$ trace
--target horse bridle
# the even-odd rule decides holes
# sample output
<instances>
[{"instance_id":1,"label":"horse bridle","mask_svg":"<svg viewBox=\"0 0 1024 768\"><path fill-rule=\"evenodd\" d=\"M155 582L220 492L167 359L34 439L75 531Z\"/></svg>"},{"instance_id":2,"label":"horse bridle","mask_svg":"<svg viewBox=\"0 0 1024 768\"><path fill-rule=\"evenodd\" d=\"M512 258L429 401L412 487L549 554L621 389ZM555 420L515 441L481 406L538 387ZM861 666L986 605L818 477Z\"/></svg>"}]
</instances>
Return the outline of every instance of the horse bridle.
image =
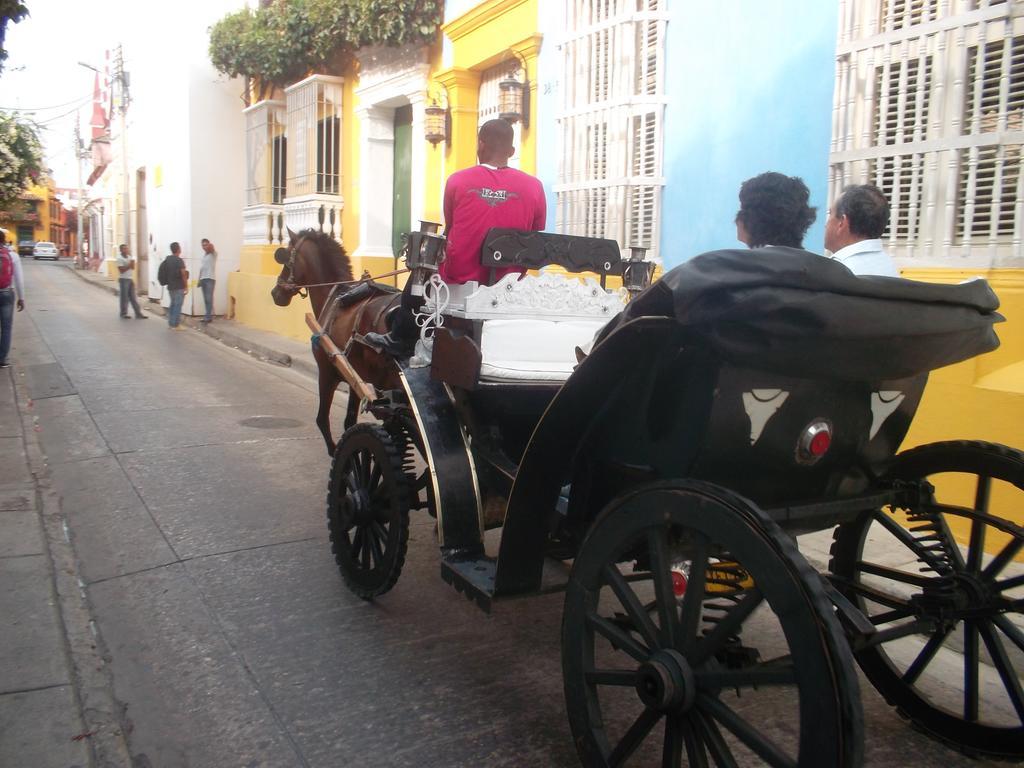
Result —
<instances>
[{"instance_id":1,"label":"horse bridle","mask_svg":"<svg viewBox=\"0 0 1024 768\"><path fill-rule=\"evenodd\" d=\"M290 245L288 249L289 257L285 265L288 271L288 281L279 275L277 282L278 288L291 296L299 295L301 299L308 297L308 290L303 294L303 285L297 285L294 281L294 266L296 255L307 238L304 234L296 241L294 246Z\"/></svg>"}]
</instances>

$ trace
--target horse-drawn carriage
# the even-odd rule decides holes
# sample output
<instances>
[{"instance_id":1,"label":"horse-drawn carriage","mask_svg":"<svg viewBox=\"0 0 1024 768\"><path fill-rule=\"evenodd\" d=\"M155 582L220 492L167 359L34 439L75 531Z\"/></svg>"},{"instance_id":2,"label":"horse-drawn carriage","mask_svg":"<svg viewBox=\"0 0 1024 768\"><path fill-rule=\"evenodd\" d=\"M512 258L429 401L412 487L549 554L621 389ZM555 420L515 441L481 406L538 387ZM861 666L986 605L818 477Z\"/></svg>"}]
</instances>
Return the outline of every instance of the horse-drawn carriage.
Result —
<instances>
[{"instance_id":1,"label":"horse-drawn carriage","mask_svg":"<svg viewBox=\"0 0 1024 768\"><path fill-rule=\"evenodd\" d=\"M278 257L284 266L274 299L285 304L299 285L309 285L319 319L334 319L313 338L322 378L320 425L332 455L327 514L333 552L347 586L365 599L393 588L405 561L411 509L436 516L442 577L486 610L504 599L564 589L562 661L567 714L583 764L854 766L862 761L863 725L854 657L874 687L920 729L966 753L1015 760L1024 759L1024 697L1018 675L1024 640L1020 619L1024 581L1016 559L1024 546L1024 530L1005 516L1024 488L1024 453L998 445L967 441L932 444L897 454L922 396L928 370L993 348L996 299L983 282L962 286L927 286L886 279L861 281L833 263L778 250L751 271L762 253L726 252L698 257L626 305L625 293L604 290L604 277L623 270L614 242L499 231L484 244L484 264L596 273L585 281L545 274L433 292L423 313L432 329L431 359L391 360L360 343L362 333L383 328L398 293L385 287L338 309L325 286L349 279L335 245L312 233L295 236ZM798 551L796 535L835 527L828 574L816 572ZM346 430L334 446L322 401L344 376L351 388ZM573 351L616 315L590 353L577 363ZM421 243L437 243L430 233L413 237L409 265L423 267ZM356 423L360 403L379 423Z\"/></svg>"}]
</instances>

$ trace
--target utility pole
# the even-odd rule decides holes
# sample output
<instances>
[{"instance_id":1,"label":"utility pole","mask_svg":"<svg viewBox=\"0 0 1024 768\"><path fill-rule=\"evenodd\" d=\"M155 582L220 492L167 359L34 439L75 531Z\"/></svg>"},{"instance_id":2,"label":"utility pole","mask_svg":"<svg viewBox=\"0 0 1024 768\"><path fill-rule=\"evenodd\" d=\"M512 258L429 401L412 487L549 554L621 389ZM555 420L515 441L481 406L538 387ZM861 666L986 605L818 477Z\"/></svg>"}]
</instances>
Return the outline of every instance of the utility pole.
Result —
<instances>
[{"instance_id":1,"label":"utility pole","mask_svg":"<svg viewBox=\"0 0 1024 768\"><path fill-rule=\"evenodd\" d=\"M81 138L79 117L76 113L76 120L74 132L74 148L78 177L76 225L77 229L74 262L75 268L84 268L84 261L82 252L83 236L83 191L81 163L84 158L84 148Z\"/></svg>"},{"instance_id":2,"label":"utility pole","mask_svg":"<svg viewBox=\"0 0 1024 768\"><path fill-rule=\"evenodd\" d=\"M126 114L130 100L129 95L129 77L124 67L123 48L119 43L117 50L115 64L116 68L115 77L120 86L120 99L119 110L121 118L121 140L123 180L123 206L124 242L131 250L131 224L129 215L130 207L130 189L129 182L126 131Z\"/></svg>"}]
</instances>

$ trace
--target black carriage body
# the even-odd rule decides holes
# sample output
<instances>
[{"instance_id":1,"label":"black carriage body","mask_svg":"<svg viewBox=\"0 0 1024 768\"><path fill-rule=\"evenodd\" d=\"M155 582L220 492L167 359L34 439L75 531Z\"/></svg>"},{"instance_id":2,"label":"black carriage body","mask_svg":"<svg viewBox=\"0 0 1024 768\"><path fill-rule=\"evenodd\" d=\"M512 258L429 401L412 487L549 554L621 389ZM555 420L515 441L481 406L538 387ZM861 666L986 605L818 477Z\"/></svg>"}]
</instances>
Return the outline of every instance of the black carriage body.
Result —
<instances>
[{"instance_id":1,"label":"black carriage body","mask_svg":"<svg viewBox=\"0 0 1024 768\"><path fill-rule=\"evenodd\" d=\"M544 550L558 528L577 546L600 511L616 497L642 484L677 478L709 481L745 496L794 533L828 527L880 503L877 480L903 440L918 405L930 369L989 350L998 343L992 329L997 301L984 282L963 286L934 286L897 279L856 277L839 264L802 250L776 248L707 253L672 271L630 303L564 385L523 382L467 382L464 368L453 379L435 364L430 376L408 372L404 383L410 403L422 403L417 418L431 467L447 578L473 592L485 606L492 598L541 590ZM494 231L481 258L501 250L503 262L535 267L556 252L576 254L562 266L608 272L602 240L588 252L583 239L543 234ZM508 497L497 562L483 555L484 508L489 499ZM812 426L825 424L833 441L823 456L811 462L798 451Z\"/></svg>"},{"instance_id":2,"label":"black carriage body","mask_svg":"<svg viewBox=\"0 0 1024 768\"><path fill-rule=\"evenodd\" d=\"M663 718L662 764L678 764L683 751L680 727L699 728L711 753L730 753L717 730L733 723L723 693L781 685L796 695L800 742L771 764L860 766L863 732L852 650L871 681L925 732L976 753L1019 759L1024 755L1024 727L979 720L981 638L1023 724L1024 704L1018 674L995 633L1024 649L1024 637L1008 617L1024 603L1012 593L1024 580L1001 572L1024 547L1024 529L986 512L993 477L1024 490L1024 453L1000 446L969 443L933 444L896 455L922 397L929 370L993 349L997 302L987 285L933 286L889 278L863 279L816 255L787 248L708 254L671 273L631 302L564 383L480 380L479 321L450 325L447 352L435 354L433 370L400 364L402 388L370 406L383 421L416 422L416 446L429 465L423 477L404 476L392 498L393 566L373 596L393 585L405 553L407 485L425 480L428 504L437 516L444 579L488 610L493 600L566 587L562 632L563 672L570 723L583 764L618 764ZM914 685L948 634L962 622L965 640L962 716ZM495 233L515 264L534 267L554 245L573 252L572 265L593 269L583 242L559 242L557 235ZM821 578L800 555L790 535L837 525L829 579ZM606 724L600 689L635 690L644 711L620 739ZM973 509L942 503L928 480L935 473L967 470L978 478ZM788 647L776 658L760 657L761 605L777 619ZM488 510L507 497L497 558L484 549ZM869 551L881 530L903 547L910 566L895 566ZM374 456L395 475L410 471L379 428ZM739 724L743 742L761 757L781 754L750 725ZM886 644L914 640L922 650L908 667L894 663ZM962 557L945 517L971 523L969 552ZM986 565L982 556L988 527L1011 539ZM618 655L615 662L595 661L598 642ZM809 438L823 434L830 439L809 452ZM345 434L365 438L373 431L362 425ZM334 505L360 519L360 505ZM893 579L897 590L878 588L877 579Z\"/></svg>"},{"instance_id":3,"label":"black carriage body","mask_svg":"<svg viewBox=\"0 0 1024 768\"><path fill-rule=\"evenodd\" d=\"M561 487L572 484L566 523L578 543L597 513L616 496L640 484L679 477L710 481L748 497L793 533L828 527L881 504L877 480L903 440L921 398L929 370L988 351L999 344L991 326L1002 318L995 312L999 302L983 281L957 286L937 286L891 278L860 279L838 264L802 250L774 248L704 254L671 272L632 302L560 391L540 421L520 465L506 515L495 587L498 595L539 589L544 542ZM832 446L817 462L802 462L796 452L809 427L824 421L832 432Z\"/></svg>"}]
</instances>

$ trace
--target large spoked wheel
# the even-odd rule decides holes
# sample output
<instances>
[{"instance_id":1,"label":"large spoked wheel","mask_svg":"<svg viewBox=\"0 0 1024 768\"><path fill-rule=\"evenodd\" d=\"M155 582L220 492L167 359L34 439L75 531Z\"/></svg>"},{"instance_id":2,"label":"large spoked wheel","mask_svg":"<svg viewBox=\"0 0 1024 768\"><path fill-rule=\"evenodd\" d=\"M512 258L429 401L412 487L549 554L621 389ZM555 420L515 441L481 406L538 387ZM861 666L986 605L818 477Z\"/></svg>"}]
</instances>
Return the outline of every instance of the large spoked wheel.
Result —
<instances>
[{"instance_id":1,"label":"large spoked wheel","mask_svg":"<svg viewBox=\"0 0 1024 768\"><path fill-rule=\"evenodd\" d=\"M876 510L836 529L831 567L838 588L857 603L880 632L874 643L856 654L868 679L892 705L924 732L967 753L1016 760L1024 759L1024 695L1019 677L1024 661L1024 568L1017 559L1024 548L1024 529L991 512L1020 514L1024 508L1024 453L998 445L974 442L949 442L921 446L898 456L891 474L896 480L928 480L936 486L935 498L914 509Z\"/></svg>"},{"instance_id":2,"label":"large spoked wheel","mask_svg":"<svg viewBox=\"0 0 1024 768\"><path fill-rule=\"evenodd\" d=\"M407 476L403 471L402 453L391 436L379 426L360 423L344 433L334 454L327 497L327 513L332 551L346 585L361 598L370 599L389 591L397 581L404 563L408 540L408 516L410 493Z\"/></svg>"},{"instance_id":3,"label":"large spoked wheel","mask_svg":"<svg viewBox=\"0 0 1024 768\"><path fill-rule=\"evenodd\" d=\"M586 766L653 765L730 766L756 764L811 767L860 765L864 725L852 657L817 576L779 527L746 500L709 484L680 481L646 487L612 502L592 526L575 561L566 595L562 632L563 677L570 724L581 761Z\"/></svg>"}]
</instances>

